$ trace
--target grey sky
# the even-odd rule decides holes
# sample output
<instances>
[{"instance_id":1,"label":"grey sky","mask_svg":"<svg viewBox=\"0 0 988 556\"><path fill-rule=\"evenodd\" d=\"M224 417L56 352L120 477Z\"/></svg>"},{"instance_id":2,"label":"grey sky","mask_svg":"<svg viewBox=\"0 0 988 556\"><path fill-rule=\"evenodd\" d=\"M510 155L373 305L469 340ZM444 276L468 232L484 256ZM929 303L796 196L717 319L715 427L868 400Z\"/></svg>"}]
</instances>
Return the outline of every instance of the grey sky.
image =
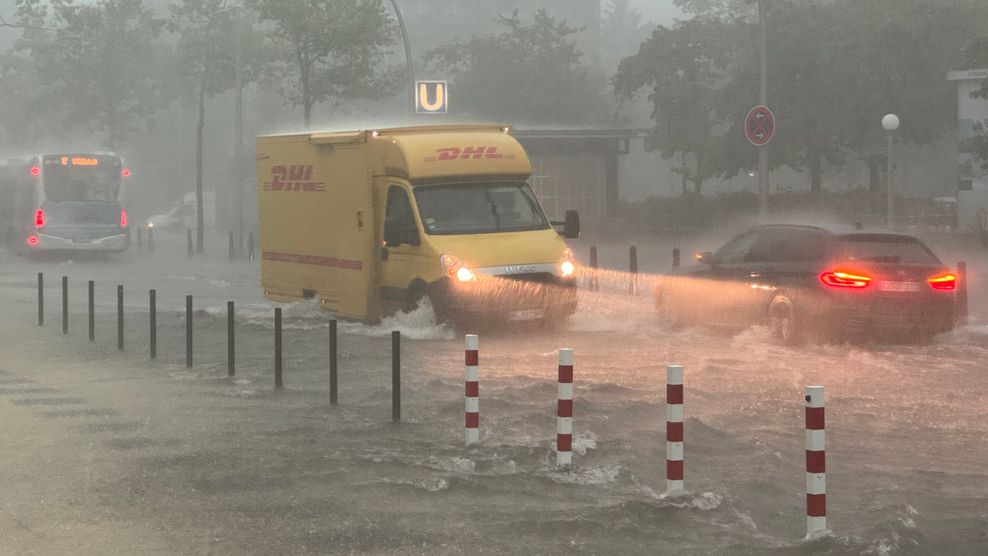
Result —
<instances>
[{"instance_id":1,"label":"grey sky","mask_svg":"<svg viewBox=\"0 0 988 556\"><path fill-rule=\"evenodd\" d=\"M632 0L631 4L637 8L643 15L646 18L661 24L671 23L673 18L682 16L682 12L673 4L673 0Z\"/></svg>"}]
</instances>

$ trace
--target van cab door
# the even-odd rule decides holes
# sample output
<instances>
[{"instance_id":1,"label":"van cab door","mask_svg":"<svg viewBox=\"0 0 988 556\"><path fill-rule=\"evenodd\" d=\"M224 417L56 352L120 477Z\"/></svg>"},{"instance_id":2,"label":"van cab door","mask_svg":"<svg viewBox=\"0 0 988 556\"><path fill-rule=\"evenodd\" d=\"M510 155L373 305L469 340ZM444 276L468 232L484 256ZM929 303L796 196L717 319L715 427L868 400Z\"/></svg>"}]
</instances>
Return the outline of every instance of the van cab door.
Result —
<instances>
[{"instance_id":1,"label":"van cab door","mask_svg":"<svg viewBox=\"0 0 988 556\"><path fill-rule=\"evenodd\" d=\"M383 179L376 184L379 215L378 243L380 264L379 294L385 313L414 308L407 306L419 295L424 294L424 289L417 291L411 290L424 287L430 261L436 268L440 264L437 258L432 256L420 224L410 186L394 181Z\"/></svg>"}]
</instances>

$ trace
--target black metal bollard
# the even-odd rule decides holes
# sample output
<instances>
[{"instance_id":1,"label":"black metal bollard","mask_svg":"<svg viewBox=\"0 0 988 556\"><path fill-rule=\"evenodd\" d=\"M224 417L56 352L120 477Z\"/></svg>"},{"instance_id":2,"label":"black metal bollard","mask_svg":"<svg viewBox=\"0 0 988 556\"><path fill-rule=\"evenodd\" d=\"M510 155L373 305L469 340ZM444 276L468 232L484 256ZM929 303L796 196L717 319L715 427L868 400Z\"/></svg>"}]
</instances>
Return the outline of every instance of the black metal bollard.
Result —
<instances>
[{"instance_id":1,"label":"black metal bollard","mask_svg":"<svg viewBox=\"0 0 988 556\"><path fill-rule=\"evenodd\" d=\"M191 258L194 254L194 247L192 230L187 228L187 256Z\"/></svg>"},{"instance_id":2,"label":"black metal bollard","mask_svg":"<svg viewBox=\"0 0 988 556\"><path fill-rule=\"evenodd\" d=\"M118 350L123 351L124 349L124 309L123 305L124 297L124 285L117 285L117 322Z\"/></svg>"},{"instance_id":3,"label":"black metal bollard","mask_svg":"<svg viewBox=\"0 0 988 556\"><path fill-rule=\"evenodd\" d=\"M235 240L233 231L229 231L228 238L228 260L232 262L235 260Z\"/></svg>"},{"instance_id":4,"label":"black metal bollard","mask_svg":"<svg viewBox=\"0 0 988 556\"><path fill-rule=\"evenodd\" d=\"M629 250L629 270L630 274L629 287L629 293L632 295L637 295L638 291L638 262L636 246L631 246Z\"/></svg>"},{"instance_id":5,"label":"black metal bollard","mask_svg":"<svg viewBox=\"0 0 988 556\"><path fill-rule=\"evenodd\" d=\"M149 252L153 253L155 249L154 238L154 231L153 227L149 227L147 231L148 247Z\"/></svg>"},{"instance_id":6,"label":"black metal bollard","mask_svg":"<svg viewBox=\"0 0 988 556\"><path fill-rule=\"evenodd\" d=\"M228 376L231 377L235 376L235 324L234 311L235 309L233 301L227 301L227 308L228 342Z\"/></svg>"},{"instance_id":7,"label":"black metal bollard","mask_svg":"<svg viewBox=\"0 0 988 556\"><path fill-rule=\"evenodd\" d=\"M329 325L329 355L330 359L329 363L330 381L330 401L331 405L337 405L338 399L338 385L337 381L338 367L338 354L337 331L337 320L331 319Z\"/></svg>"},{"instance_id":8,"label":"black metal bollard","mask_svg":"<svg viewBox=\"0 0 988 556\"><path fill-rule=\"evenodd\" d=\"M589 286L590 291L598 291L599 289L598 262L597 247L593 244L590 248L590 265L591 269L590 273Z\"/></svg>"},{"instance_id":9,"label":"black metal bollard","mask_svg":"<svg viewBox=\"0 0 988 556\"><path fill-rule=\"evenodd\" d=\"M40 271L37 275L38 297L38 326L43 326L44 322L44 275Z\"/></svg>"},{"instance_id":10,"label":"black metal bollard","mask_svg":"<svg viewBox=\"0 0 988 556\"><path fill-rule=\"evenodd\" d=\"M186 295L186 368L192 368L193 364L193 295Z\"/></svg>"},{"instance_id":11,"label":"black metal bollard","mask_svg":"<svg viewBox=\"0 0 988 556\"><path fill-rule=\"evenodd\" d=\"M400 331L392 331L392 418L395 423L400 422L401 416L401 393L400 364Z\"/></svg>"},{"instance_id":12,"label":"black metal bollard","mask_svg":"<svg viewBox=\"0 0 988 556\"><path fill-rule=\"evenodd\" d=\"M967 268L966 262L958 262L958 282L956 299L957 313L958 320L962 322L966 319L969 313L968 308Z\"/></svg>"},{"instance_id":13,"label":"black metal bollard","mask_svg":"<svg viewBox=\"0 0 988 556\"><path fill-rule=\"evenodd\" d=\"M681 261L681 253L679 247L673 249L673 253L672 268L675 269L680 267Z\"/></svg>"},{"instance_id":14,"label":"black metal bollard","mask_svg":"<svg viewBox=\"0 0 988 556\"><path fill-rule=\"evenodd\" d=\"M88 280L88 325L89 341L92 342L95 340L95 331L94 288L95 284L93 280Z\"/></svg>"},{"instance_id":15,"label":"black metal bollard","mask_svg":"<svg viewBox=\"0 0 988 556\"><path fill-rule=\"evenodd\" d=\"M275 387L279 389L283 388L282 346L282 308L275 308L274 314L275 324Z\"/></svg>"},{"instance_id":16,"label":"black metal bollard","mask_svg":"<svg viewBox=\"0 0 988 556\"><path fill-rule=\"evenodd\" d=\"M149 342L150 358L155 360L156 356L156 290L152 289L149 292Z\"/></svg>"},{"instance_id":17,"label":"black metal bollard","mask_svg":"<svg viewBox=\"0 0 988 556\"><path fill-rule=\"evenodd\" d=\"M253 232L248 232L248 256L249 262L253 263L255 260L255 248L254 237Z\"/></svg>"},{"instance_id":18,"label":"black metal bollard","mask_svg":"<svg viewBox=\"0 0 988 556\"><path fill-rule=\"evenodd\" d=\"M62 327L63 335L68 334L68 276L62 276Z\"/></svg>"}]
</instances>

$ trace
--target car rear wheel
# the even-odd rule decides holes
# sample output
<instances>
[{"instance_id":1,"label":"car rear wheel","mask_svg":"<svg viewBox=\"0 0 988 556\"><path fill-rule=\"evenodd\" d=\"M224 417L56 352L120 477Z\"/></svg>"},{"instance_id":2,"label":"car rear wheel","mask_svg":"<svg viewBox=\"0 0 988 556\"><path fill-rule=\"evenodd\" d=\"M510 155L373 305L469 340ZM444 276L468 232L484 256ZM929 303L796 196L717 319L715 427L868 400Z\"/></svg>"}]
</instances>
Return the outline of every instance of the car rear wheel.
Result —
<instances>
[{"instance_id":1,"label":"car rear wheel","mask_svg":"<svg viewBox=\"0 0 988 556\"><path fill-rule=\"evenodd\" d=\"M800 344L803 338L801 326L793 299L786 295L778 295L772 301L769 308L769 322L772 335L785 345L792 346Z\"/></svg>"}]
</instances>

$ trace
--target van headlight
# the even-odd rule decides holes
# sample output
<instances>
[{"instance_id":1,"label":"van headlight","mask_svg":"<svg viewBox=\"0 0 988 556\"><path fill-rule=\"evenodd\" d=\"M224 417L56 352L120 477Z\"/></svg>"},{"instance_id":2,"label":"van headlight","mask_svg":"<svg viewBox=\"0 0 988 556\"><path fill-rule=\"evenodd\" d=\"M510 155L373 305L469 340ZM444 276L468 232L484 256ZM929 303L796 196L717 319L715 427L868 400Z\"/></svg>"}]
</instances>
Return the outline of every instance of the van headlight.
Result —
<instances>
[{"instance_id":1,"label":"van headlight","mask_svg":"<svg viewBox=\"0 0 988 556\"><path fill-rule=\"evenodd\" d=\"M476 280L476 274L457 257L451 254L443 254L440 258L441 263L445 272L450 278L454 278L459 282L468 282Z\"/></svg>"},{"instance_id":2,"label":"van headlight","mask_svg":"<svg viewBox=\"0 0 988 556\"><path fill-rule=\"evenodd\" d=\"M562 261L560 265L560 275L565 278L570 278L574 276L576 271L576 266L573 257L573 253L570 248L566 248L563 252Z\"/></svg>"}]
</instances>

